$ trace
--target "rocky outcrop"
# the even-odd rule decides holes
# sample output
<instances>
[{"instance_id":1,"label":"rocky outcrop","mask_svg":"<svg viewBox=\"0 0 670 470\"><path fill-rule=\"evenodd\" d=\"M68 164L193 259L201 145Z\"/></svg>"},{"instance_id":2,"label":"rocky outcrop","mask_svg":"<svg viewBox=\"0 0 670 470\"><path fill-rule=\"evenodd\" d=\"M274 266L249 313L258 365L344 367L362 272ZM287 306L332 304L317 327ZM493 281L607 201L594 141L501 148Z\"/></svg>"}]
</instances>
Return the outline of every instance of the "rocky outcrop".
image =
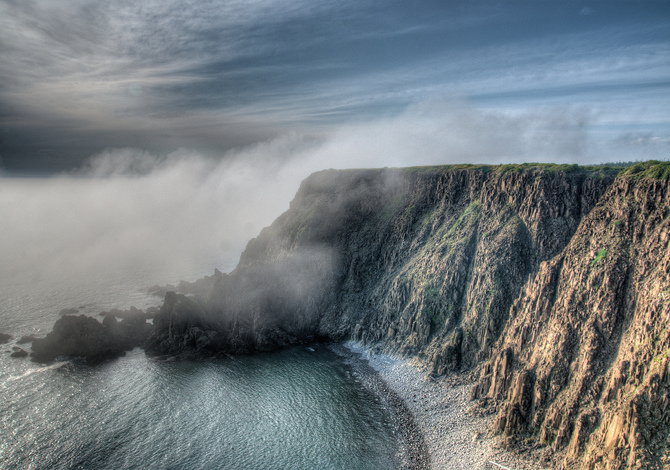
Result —
<instances>
[{"instance_id":1,"label":"rocky outcrop","mask_svg":"<svg viewBox=\"0 0 670 470\"><path fill-rule=\"evenodd\" d=\"M30 354L27 351L22 348L16 346L12 348L12 352L9 357L16 358L21 358L26 357Z\"/></svg>"},{"instance_id":2,"label":"rocky outcrop","mask_svg":"<svg viewBox=\"0 0 670 470\"><path fill-rule=\"evenodd\" d=\"M37 335L31 334L29 335L25 335L21 337L17 340L17 344L22 344L31 343L36 339L38 339Z\"/></svg>"},{"instance_id":3,"label":"rocky outcrop","mask_svg":"<svg viewBox=\"0 0 670 470\"><path fill-rule=\"evenodd\" d=\"M295 338L357 339L388 352L420 356L432 365L435 374L474 366L488 359L507 322L510 307L539 264L557 255L569 242L584 215L591 210L615 179L614 171L587 171L577 168L528 167L509 171L504 167L441 167L397 170L323 171L304 181L289 210L248 245L236 270L218 280L205 307L253 345L257 330L282 331Z\"/></svg>"},{"instance_id":4,"label":"rocky outcrop","mask_svg":"<svg viewBox=\"0 0 670 470\"><path fill-rule=\"evenodd\" d=\"M164 302L159 312L154 318L154 325L146 343L146 350L151 353L160 354L178 355L188 358L195 358L209 353L214 354L224 349L224 340L223 328L209 316L198 302L187 296L170 291L166 293Z\"/></svg>"},{"instance_id":5,"label":"rocky outcrop","mask_svg":"<svg viewBox=\"0 0 670 470\"><path fill-rule=\"evenodd\" d=\"M8 334L2 333L0 333L0 344L3 344L9 342L12 338L12 336Z\"/></svg>"},{"instance_id":6,"label":"rocky outcrop","mask_svg":"<svg viewBox=\"0 0 670 470\"><path fill-rule=\"evenodd\" d=\"M31 356L33 360L39 362L47 362L60 356L77 357L84 357L89 362L94 363L109 358L117 357L123 353L123 349L114 343L107 327L99 323L96 319L82 315L78 316L64 315L55 323L51 332L45 338L33 340Z\"/></svg>"},{"instance_id":7,"label":"rocky outcrop","mask_svg":"<svg viewBox=\"0 0 670 470\"><path fill-rule=\"evenodd\" d=\"M106 316L102 324L94 318L83 315L76 316L64 315L54 324L53 330L44 338L32 340L32 360L39 362L47 362L59 357L80 357L85 359L87 363L93 364L123 355L125 351L143 345L151 326L142 319L117 321L114 316Z\"/></svg>"}]
</instances>

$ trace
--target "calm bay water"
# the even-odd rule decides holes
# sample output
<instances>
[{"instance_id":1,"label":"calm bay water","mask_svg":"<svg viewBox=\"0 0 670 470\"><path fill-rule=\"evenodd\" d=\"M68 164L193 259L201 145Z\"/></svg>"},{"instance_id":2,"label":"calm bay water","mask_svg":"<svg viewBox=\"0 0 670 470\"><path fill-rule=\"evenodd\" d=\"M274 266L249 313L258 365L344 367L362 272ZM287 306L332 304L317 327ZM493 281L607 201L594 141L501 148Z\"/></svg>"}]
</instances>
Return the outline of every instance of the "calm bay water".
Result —
<instances>
[{"instance_id":1,"label":"calm bay water","mask_svg":"<svg viewBox=\"0 0 670 470\"><path fill-rule=\"evenodd\" d=\"M93 367L58 362L46 366L8 357L13 341L0 347L0 467L5 468L73 468L98 469L143 468L172 469L374 469L397 468L396 445L389 414L375 396L364 388L346 364L327 349L298 348L277 353L197 363L156 361L137 348L122 358ZM0 293L0 330L15 335L49 331L61 308L82 307L82 312L92 316L105 309L134 305L141 308L161 302L145 294L147 286L155 282L145 272L121 280L93 279L72 285L66 282L28 285L19 281L3 283Z\"/></svg>"}]
</instances>

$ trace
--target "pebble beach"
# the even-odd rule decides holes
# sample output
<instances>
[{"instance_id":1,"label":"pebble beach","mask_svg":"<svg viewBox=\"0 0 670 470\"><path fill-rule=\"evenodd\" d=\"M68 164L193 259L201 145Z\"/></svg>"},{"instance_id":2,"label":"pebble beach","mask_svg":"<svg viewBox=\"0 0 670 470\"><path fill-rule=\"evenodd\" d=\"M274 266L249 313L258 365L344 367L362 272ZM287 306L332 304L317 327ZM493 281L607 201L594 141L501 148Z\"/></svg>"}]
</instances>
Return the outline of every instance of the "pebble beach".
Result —
<instances>
[{"instance_id":1,"label":"pebble beach","mask_svg":"<svg viewBox=\"0 0 670 470\"><path fill-rule=\"evenodd\" d=\"M409 361L394 358L381 354L375 354L357 344L348 343L345 348L358 357L364 370L365 362L402 402L405 409L393 410L397 413L411 413L412 431L420 433L418 439L424 447L420 449L409 449L409 458L402 461L405 468L456 469L481 470L540 470L546 467L503 449L497 438L489 434L489 428L494 416L486 416L468 411L474 404L468 399L472 383L459 384L445 379L433 379Z\"/></svg>"}]
</instances>

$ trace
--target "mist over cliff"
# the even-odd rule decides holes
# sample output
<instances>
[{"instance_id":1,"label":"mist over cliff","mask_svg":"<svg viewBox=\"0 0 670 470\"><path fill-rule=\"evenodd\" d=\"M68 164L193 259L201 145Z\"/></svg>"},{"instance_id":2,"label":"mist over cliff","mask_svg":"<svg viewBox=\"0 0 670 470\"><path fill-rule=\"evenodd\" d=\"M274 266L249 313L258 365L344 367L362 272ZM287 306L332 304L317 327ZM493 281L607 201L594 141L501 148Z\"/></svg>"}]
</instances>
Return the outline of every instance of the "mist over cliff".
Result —
<instances>
[{"instance_id":1,"label":"mist over cliff","mask_svg":"<svg viewBox=\"0 0 670 470\"><path fill-rule=\"evenodd\" d=\"M510 447L521 448L549 466L591 468L663 468L669 456L670 390L669 352L670 290L670 164L648 161L627 167L532 164L489 166L464 165L394 169L318 171L303 181L288 210L248 243L235 270L187 282L168 292L150 327L140 318L141 335L127 336L135 331L134 320L96 322L79 317L115 356L121 346L142 344L149 354L193 358L268 351L319 341L356 340L376 351L416 358L432 376L463 373L474 382L471 396L485 412L496 413L494 429ZM75 356L81 340L68 331L66 315L46 339L33 342L33 352L44 360L62 353L60 344ZM98 359L108 354L87 343L80 350Z\"/></svg>"},{"instance_id":2,"label":"mist over cliff","mask_svg":"<svg viewBox=\"0 0 670 470\"><path fill-rule=\"evenodd\" d=\"M190 286L195 298L172 293L163 306L148 344L149 352L187 355L207 351L249 352L270 350L317 340L355 340L383 352L418 358L432 375L469 370L478 380L471 393L481 406L497 413L495 431L507 437L507 445L525 448L547 464L602 468L660 468L667 456L670 384L667 355L670 349L668 288L670 230L667 164L650 162L627 168L531 165L425 167L404 169L321 171L305 179L287 211L248 244L235 271L217 274Z\"/></svg>"}]
</instances>

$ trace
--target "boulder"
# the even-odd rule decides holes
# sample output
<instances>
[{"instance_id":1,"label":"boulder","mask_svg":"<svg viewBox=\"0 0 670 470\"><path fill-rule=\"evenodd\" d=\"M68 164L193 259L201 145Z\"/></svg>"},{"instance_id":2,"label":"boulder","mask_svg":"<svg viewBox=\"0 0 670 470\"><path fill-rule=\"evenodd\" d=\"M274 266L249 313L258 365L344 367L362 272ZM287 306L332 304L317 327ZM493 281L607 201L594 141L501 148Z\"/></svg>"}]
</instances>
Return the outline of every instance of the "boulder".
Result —
<instances>
[{"instance_id":1,"label":"boulder","mask_svg":"<svg viewBox=\"0 0 670 470\"><path fill-rule=\"evenodd\" d=\"M20 358L27 357L29 353L25 350L19 347L14 347L10 357L16 358Z\"/></svg>"},{"instance_id":2,"label":"boulder","mask_svg":"<svg viewBox=\"0 0 670 470\"><path fill-rule=\"evenodd\" d=\"M109 328L99 323L96 319L82 315L76 316L64 315L54 325L53 329L44 339L34 339L32 349L32 360L39 362L47 362L59 356L76 357L84 357L87 363L97 363L110 358L114 358L124 354L123 348L119 345L117 340L111 333Z\"/></svg>"},{"instance_id":3,"label":"boulder","mask_svg":"<svg viewBox=\"0 0 670 470\"><path fill-rule=\"evenodd\" d=\"M38 338L33 334L29 335L25 335L20 338L17 342L17 344L24 344L33 342L33 341Z\"/></svg>"},{"instance_id":4,"label":"boulder","mask_svg":"<svg viewBox=\"0 0 670 470\"><path fill-rule=\"evenodd\" d=\"M217 326L213 325L205 310L194 298L171 291L166 293L164 303L159 312L155 317L153 325L145 345L145 349L149 354L163 355L168 354L188 358L210 357L220 351L226 350Z\"/></svg>"}]
</instances>

